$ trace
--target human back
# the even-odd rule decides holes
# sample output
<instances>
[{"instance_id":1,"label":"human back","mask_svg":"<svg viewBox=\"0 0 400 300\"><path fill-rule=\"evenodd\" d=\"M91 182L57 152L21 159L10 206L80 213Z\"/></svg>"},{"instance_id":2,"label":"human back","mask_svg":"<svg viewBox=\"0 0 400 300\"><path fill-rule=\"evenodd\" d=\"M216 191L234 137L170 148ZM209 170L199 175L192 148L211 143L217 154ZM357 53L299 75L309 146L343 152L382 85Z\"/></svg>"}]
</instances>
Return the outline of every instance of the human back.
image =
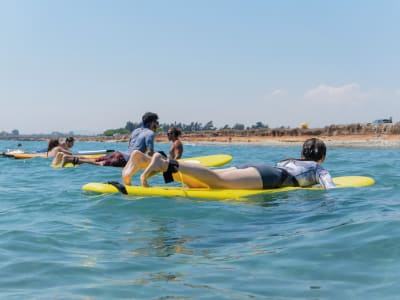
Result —
<instances>
[{"instance_id":1,"label":"human back","mask_svg":"<svg viewBox=\"0 0 400 300\"><path fill-rule=\"evenodd\" d=\"M276 164L276 168L282 169L286 171L295 178L296 184L302 187L308 186L316 184L321 184L325 188L334 188L335 186L328 171L323 168L320 164L325 160L327 151L325 143L321 140L316 138L310 138L305 141L302 148L301 159L286 159L281 161Z\"/></svg>"},{"instance_id":2,"label":"human back","mask_svg":"<svg viewBox=\"0 0 400 300\"><path fill-rule=\"evenodd\" d=\"M289 174L295 178L297 183L299 187L304 187L320 183L324 185L324 187L328 187L332 186L330 177L328 171L323 168L320 164L316 162L311 160L293 159L288 159L277 163L275 167L286 170Z\"/></svg>"},{"instance_id":3,"label":"human back","mask_svg":"<svg viewBox=\"0 0 400 300\"><path fill-rule=\"evenodd\" d=\"M130 155L134 150L138 150L144 153L149 149L154 149L154 135L155 137L154 131L146 127L142 127L135 129L131 134L128 144L128 148L126 152L124 153L126 157L126 160L128 160Z\"/></svg>"}]
</instances>

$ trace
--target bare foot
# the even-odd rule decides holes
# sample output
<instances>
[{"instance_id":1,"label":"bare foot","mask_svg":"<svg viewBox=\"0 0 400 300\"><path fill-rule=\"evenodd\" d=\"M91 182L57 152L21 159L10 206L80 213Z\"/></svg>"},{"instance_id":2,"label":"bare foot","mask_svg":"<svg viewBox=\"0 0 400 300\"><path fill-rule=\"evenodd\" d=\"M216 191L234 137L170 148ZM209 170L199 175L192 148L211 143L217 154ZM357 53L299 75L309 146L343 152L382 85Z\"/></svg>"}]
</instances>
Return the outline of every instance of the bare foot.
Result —
<instances>
[{"instance_id":1,"label":"bare foot","mask_svg":"<svg viewBox=\"0 0 400 300\"><path fill-rule=\"evenodd\" d=\"M122 178L125 185L131 185L131 179L133 175L134 175L140 170L146 167L149 163L151 159L140 151L134 150L136 151L133 151L129 160L126 165L122 171Z\"/></svg>"},{"instance_id":2,"label":"bare foot","mask_svg":"<svg viewBox=\"0 0 400 300\"><path fill-rule=\"evenodd\" d=\"M141 175L140 177L141 183L142 186L147 187L149 186L147 182L147 179L155 174L155 173L167 171L168 167L168 161L163 159L161 155L157 153L155 154L154 154L149 165L148 166Z\"/></svg>"},{"instance_id":3,"label":"bare foot","mask_svg":"<svg viewBox=\"0 0 400 300\"><path fill-rule=\"evenodd\" d=\"M57 166L62 162L64 155L64 153L60 152L58 152L52 162L52 166Z\"/></svg>"},{"instance_id":4,"label":"bare foot","mask_svg":"<svg viewBox=\"0 0 400 300\"><path fill-rule=\"evenodd\" d=\"M144 187L149 187L149 185L147 181L147 178L144 177L142 173L140 176L141 185Z\"/></svg>"}]
</instances>

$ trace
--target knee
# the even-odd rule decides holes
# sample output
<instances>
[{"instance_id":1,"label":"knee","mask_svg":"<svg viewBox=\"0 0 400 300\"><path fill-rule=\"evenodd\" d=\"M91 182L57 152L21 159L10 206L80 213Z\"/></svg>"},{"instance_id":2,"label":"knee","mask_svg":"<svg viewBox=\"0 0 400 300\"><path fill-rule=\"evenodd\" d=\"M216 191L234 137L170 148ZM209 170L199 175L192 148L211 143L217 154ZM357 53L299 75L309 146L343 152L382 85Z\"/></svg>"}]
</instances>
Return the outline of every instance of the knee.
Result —
<instances>
[{"instance_id":1,"label":"knee","mask_svg":"<svg viewBox=\"0 0 400 300\"><path fill-rule=\"evenodd\" d=\"M138 150L134 150L131 154L129 158L129 160L132 160L140 154L141 154L143 153Z\"/></svg>"},{"instance_id":2,"label":"knee","mask_svg":"<svg viewBox=\"0 0 400 300\"><path fill-rule=\"evenodd\" d=\"M157 152L152 155L152 160L158 160L163 158L162 154L161 154Z\"/></svg>"},{"instance_id":3,"label":"knee","mask_svg":"<svg viewBox=\"0 0 400 300\"><path fill-rule=\"evenodd\" d=\"M141 151L137 150L133 150L131 156L136 155L139 153L141 153Z\"/></svg>"}]
</instances>

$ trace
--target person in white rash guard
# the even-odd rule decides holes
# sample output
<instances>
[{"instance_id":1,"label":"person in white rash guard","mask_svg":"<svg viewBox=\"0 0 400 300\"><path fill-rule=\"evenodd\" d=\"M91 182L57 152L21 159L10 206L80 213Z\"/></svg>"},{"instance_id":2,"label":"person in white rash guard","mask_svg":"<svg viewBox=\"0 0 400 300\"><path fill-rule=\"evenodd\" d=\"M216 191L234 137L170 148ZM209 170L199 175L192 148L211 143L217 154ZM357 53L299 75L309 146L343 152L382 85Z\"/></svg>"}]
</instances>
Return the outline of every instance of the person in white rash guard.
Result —
<instances>
[{"instance_id":1,"label":"person in white rash guard","mask_svg":"<svg viewBox=\"0 0 400 300\"><path fill-rule=\"evenodd\" d=\"M311 138L304 142L300 159L287 159L277 163L274 167L264 164L249 164L221 169L213 169L189 162L181 162L171 159L169 161L156 152L151 158L138 151L134 151L130 158L130 166L124 168L122 174L123 181L125 185L130 185L132 176L142 169L145 169L140 177L142 186L148 186L147 179L157 172L162 172L164 176L165 182L173 182L172 173L180 172L181 176L176 176L188 186L194 188L231 189L268 189L291 186L297 186L304 187L319 184L325 189L336 188L329 173L320 164L326 159L326 145L322 140L315 138Z\"/></svg>"}]
</instances>

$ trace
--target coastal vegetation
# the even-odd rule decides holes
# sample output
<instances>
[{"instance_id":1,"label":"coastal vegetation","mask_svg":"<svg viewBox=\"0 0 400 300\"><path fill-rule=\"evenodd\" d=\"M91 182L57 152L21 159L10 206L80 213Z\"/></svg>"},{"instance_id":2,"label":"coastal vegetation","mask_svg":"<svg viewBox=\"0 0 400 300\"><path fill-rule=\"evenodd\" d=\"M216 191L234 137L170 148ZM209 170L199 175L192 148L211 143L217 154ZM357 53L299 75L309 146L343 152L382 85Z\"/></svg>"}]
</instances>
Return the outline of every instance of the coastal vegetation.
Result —
<instances>
[{"instance_id":1,"label":"coastal vegetation","mask_svg":"<svg viewBox=\"0 0 400 300\"><path fill-rule=\"evenodd\" d=\"M233 127L225 126L221 128L216 128L211 121L204 125L194 122L190 124L175 123L171 124L160 124L158 135L161 138L166 138L166 132L170 126L180 127L184 133L184 136L188 139L194 138L205 139L225 138L226 142L235 137L246 138L268 138L312 136L323 136L327 137L344 136L365 136L369 135L378 136L395 136L400 135L400 122L394 123L383 123L379 124L373 123L363 123L335 125L331 125L320 128L292 128L288 127L270 128L266 125L260 122L248 127L241 124L235 124ZM50 134L41 134L27 135L21 134L18 130L14 130L10 133L0 132L0 139L33 140L42 140L57 136L74 136L81 140L111 140L126 141L129 137L131 131L140 126L140 123L127 122L126 126L118 129L109 129L98 135L78 135L71 132L66 133L54 132Z\"/></svg>"},{"instance_id":2,"label":"coastal vegetation","mask_svg":"<svg viewBox=\"0 0 400 300\"><path fill-rule=\"evenodd\" d=\"M182 131L186 133L197 132L211 131L228 130L239 130L262 129L269 129L268 125L263 124L263 122L257 122L253 125L247 127L243 124L237 123L232 126L226 125L220 128L215 127L213 121L209 121L203 125L202 123L198 122L191 122L190 124L180 123L182 122L166 123L160 124L159 128L159 132L165 132L171 127L176 127L181 128ZM115 129L109 129L103 132L103 136L112 136L128 134L137 128L141 126L141 123L135 123L128 121L125 126L126 127Z\"/></svg>"}]
</instances>

